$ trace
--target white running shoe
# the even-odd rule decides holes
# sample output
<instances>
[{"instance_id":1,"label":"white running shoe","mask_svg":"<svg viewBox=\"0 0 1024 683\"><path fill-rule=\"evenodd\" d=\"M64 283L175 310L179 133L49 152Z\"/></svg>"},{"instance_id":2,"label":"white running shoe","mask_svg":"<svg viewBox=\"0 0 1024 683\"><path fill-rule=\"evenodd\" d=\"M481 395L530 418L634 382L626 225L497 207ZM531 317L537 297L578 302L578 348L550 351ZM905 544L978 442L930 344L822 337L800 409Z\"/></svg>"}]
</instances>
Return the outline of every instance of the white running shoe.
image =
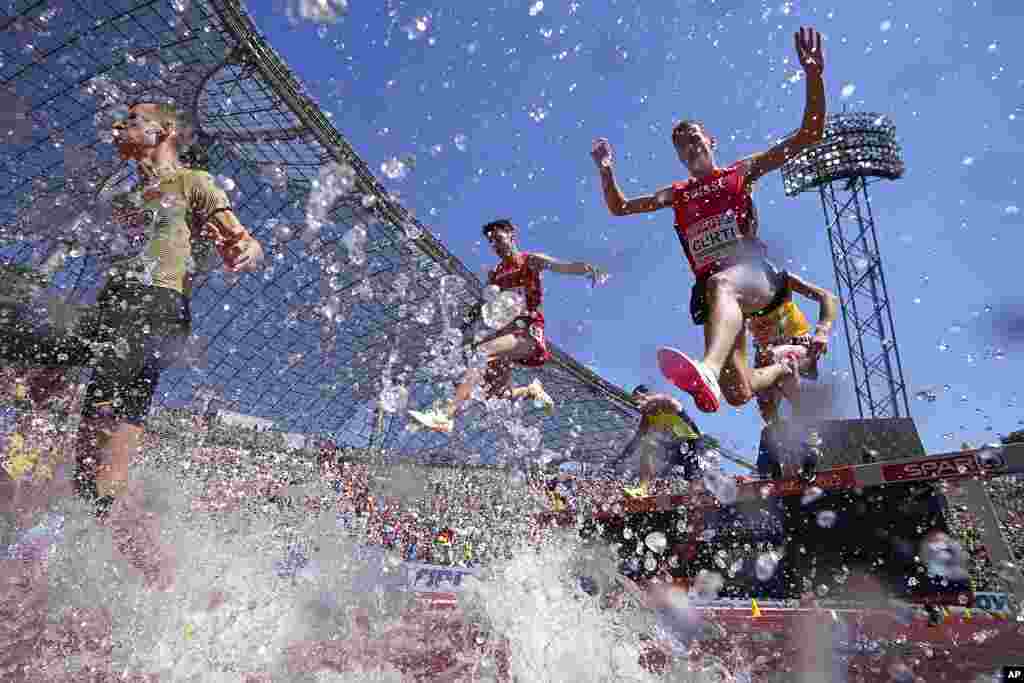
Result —
<instances>
[{"instance_id":1,"label":"white running shoe","mask_svg":"<svg viewBox=\"0 0 1024 683\"><path fill-rule=\"evenodd\" d=\"M554 401L544 389L539 379L534 379L529 386L534 401L542 406L548 416L553 415L554 411Z\"/></svg>"},{"instance_id":2,"label":"white running shoe","mask_svg":"<svg viewBox=\"0 0 1024 683\"><path fill-rule=\"evenodd\" d=\"M451 433L454 425L452 418L443 411L435 408L428 411L423 412L412 410L408 410L408 415L414 420L422 426L432 431L444 433Z\"/></svg>"}]
</instances>

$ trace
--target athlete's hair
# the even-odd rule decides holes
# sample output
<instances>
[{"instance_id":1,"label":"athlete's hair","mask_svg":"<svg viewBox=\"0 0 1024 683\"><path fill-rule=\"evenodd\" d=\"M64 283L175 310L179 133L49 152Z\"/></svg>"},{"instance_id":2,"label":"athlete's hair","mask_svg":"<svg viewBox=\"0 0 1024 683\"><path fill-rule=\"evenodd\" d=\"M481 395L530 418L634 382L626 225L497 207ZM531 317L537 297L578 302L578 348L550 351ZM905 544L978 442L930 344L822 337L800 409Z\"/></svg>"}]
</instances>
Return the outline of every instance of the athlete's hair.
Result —
<instances>
[{"instance_id":1,"label":"athlete's hair","mask_svg":"<svg viewBox=\"0 0 1024 683\"><path fill-rule=\"evenodd\" d=\"M703 122L698 120L684 119L673 126L671 139L674 145L676 140L677 135L685 129L690 128L697 128L709 137L712 150L717 146L717 140L711 136Z\"/></svg>"},{"instance_id":2,"label":"athlete's hair","mask_svg":"<svg viewBox=\"0 0 1024 683\"><path fill-rule=\"evenodd\" d=\"M178 150L182 152L186 151L193 142L192 138L194 130L192 119L184 110L172 103L159 100L141 99L131 103L130 108L139 105L146 105L154 107L155 111L150 117L161 123L173 125L177 131L176 139Z\"/></svg>"},{"instance_id":3,"label":"athlete's hair","mask_svg":"<svg viewBox=\"0 0 1024 683\"><path fill-rule=\"evenodd\" d=\"M491 233L501 229L516 234L516 228L510 219L497 219L484 225L482 229L482 233L484 237L489 238Z\"/></svg>"},{"instance_id":4,"label":"athlete's hair","mask_svg":"<svg viewBox=\"0 0 1024 683\"><path fill-rule=\"evenodd\" d=\"M633 389L631 393L632 396L641 395L645 395L649 393L649 389L646 385L640 384Z\"/></svg>"}]
</instances>

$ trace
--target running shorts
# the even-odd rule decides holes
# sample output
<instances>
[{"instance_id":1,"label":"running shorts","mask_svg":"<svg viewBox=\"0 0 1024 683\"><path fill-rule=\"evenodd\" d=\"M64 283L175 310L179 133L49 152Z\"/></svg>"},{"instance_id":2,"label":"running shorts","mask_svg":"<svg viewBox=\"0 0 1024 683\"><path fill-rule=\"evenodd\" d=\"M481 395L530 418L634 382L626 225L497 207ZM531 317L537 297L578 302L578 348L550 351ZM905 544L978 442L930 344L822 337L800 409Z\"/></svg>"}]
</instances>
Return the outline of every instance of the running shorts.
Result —
<instances>
[{"instance_id":1,"label":"running shorts","mask_svg":"<svg viewBox=\"0 0 1024 683\"><path fill-rule=\"evenodd\" d=\"M615 476L620 479L628 480L639 478L642 456L652 456L656 479L680 479L691 481L702 476L695 446L698 439L682 439L667 431L653 430L647 433L612 466Z\"/></svg>"},{"instance_id":2,"label":"running shorts","mask_svg":"<svg viewBox=\"0 0 1024 683\"><path fill-rule=\"evenodd\" d=\"M694 324L701 326L706 322L709 312L706 290L708 281L715 271L698 279L691 289L690 312ZM769 261L761 258L760 263L776 292L775 299L763 310L767 311L781 304L787 294L785 286L787 275L785 271L780 271ZM749 315L757 315L759 312Z\"/></svg>"},{"instance_id":3,"label":"running shorts","mask_svg":"<svg viewBox=\"0 0 1024 683\"><path fill-rule=\"evenodd\" d=\"M94 305L84 307L74 326L63 327L55 323L45 311L36 310L26 303L0 305L0 361L26 367L71 368L92 368L94 372L83 401L82 416L87 418L104 417L139 425L143 423L149 411L161 371L180 359L191 325L189 301L181 294L171 289L128 283L121 279L112 279L102 290Z\"/></svg>"},{"instance_id":4,"label":"running shorts","mask_svg":"<svg viewBox=\"0 0 1024 683\"><path fill-rule=\"evenodd\" d=\"M507 389L511 378L512 369L514 365L529 367L540 367L553 357L546 342L544 317L539 315L535 317L527 316L518 317L500 331L488 336L490 339L509 334L518 338L529 339L534 342L533 351L526 358L513 360L498 358L489 361L485 374L485 384L489 389L491 393L496 395Z\"/></svg>"}]
</instances>

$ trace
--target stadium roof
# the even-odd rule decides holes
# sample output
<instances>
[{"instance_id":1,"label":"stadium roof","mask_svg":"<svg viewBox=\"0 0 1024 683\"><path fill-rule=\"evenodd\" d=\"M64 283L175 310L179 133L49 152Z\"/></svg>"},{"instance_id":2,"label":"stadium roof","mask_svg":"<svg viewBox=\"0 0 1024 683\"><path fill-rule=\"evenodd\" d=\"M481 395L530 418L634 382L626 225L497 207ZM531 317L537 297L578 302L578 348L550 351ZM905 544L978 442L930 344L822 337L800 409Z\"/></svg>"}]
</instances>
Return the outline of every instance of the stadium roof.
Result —
<instances>
[{"instance_id":1,"label":"stadium roof","mask_svg":"<svg viewBox=\"0 0 1024 683\"><path fill-rule=\"evenodd\" d=\"M269 249L272 267L262 274L234 280L217 273L200 282L193 301L195 339L190 351L193 366L166 372L158 391L163 406L193 402L198 390L220 395L233 410L274 420L278 428L295 433L332 433L339 443L379 446L425 462L472 462L500 455L520 456L537 446L579 461L599 463L617 454L637 423L638 414L626 394L556 348L554 361L538 371L516 370L517 384L539 376L559 407L552 417L528 405L524 416L509 423L489 416L478 403L461 419L462 432L451 437L407 431L404 415L377 412L378 397L388 381L405 382L413 405L428 403L444 378L423 367L442 337L444 313L457 317L481 295L479 280L391 196L313 100L235 0L193 1L179 14L172 3L143 0L67 0L57 5L30 0L14 0L0 20L2 130L6 141L0 152L0 254L7 260L37 263L56 241L69 241L83 214L114 188L131 181L131 172L100 139L117 109L143 98L166 97L192 113L197 123L196 159L229 187L239 217ZM100 243L79 244L55 283L80 298L97 288L96 254ZM275 243L274 221L303 230L311 191L322 196L326 185L344 189L329 202L320 235ZM366 228L365 263L353 264L343 237L357 224ZM330 298L339 315L332 323L320 307ZM426 304L433 304L434 316L419 315Z\"/></svg>"}]
</instances>

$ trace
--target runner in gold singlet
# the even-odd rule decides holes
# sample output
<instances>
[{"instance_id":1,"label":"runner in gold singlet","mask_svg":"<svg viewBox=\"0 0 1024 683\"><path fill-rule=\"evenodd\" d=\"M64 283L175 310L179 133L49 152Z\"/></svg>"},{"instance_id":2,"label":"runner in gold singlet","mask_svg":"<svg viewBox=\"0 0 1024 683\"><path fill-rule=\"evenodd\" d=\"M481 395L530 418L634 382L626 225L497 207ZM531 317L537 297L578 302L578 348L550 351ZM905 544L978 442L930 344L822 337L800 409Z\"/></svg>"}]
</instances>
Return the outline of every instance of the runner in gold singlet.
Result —
<instances>
[{"instance_id":1,"label":"runner in gold singlet","mask_svg":"<svg viewBox=\"0 0 1024 683\"><path fill-rule=\"evenodd\" d=\"M692 480L700 476L695 444L700 437L700 431L676 399L666 395L651 393L645 385L639 385L633 391L631 396L641 411L641 420L634 438L628 443L619 459L613 466L618 479L637 481L637 486L624 488L624 492L631 497L643 497L649 494L649 485L656 479L677 476Z\"/></svg>"},{"instance_id":2,"label":"runner in gold singlet","mask_svg":"<svg viewBox=\"0 0 1024 683\"><path fill-rule=\"evenodd\" d=\"M767 425L779 420L779 406L783 396L798 410L800 377L816 380L818 375L818 358L827 352L829 335L838 311L838 299L830 291L787 272L780 272L776 286L778 294L772 304L748 317L747 326L754 343L755 353L754 365L755 371L781 362L789 366L791 371L775 384L758 392L756 396L761 415ZM819 321L813 331L806 317L792 298L794 292L818 302L820 308Z\"/></svg>"},{"instance_id":3,"label":"runner in gold singlet","mask_svg":"<svg viewBox=\"0 0 1024 683\"><path fill-rule=\"evenodd\" d=\"M6 303L0 307L0 360L22 368L45 368L31 380L28 394L38 406L60 387L53 379L69 368L91 367L95 370L84 399L76 449L77 471L73 480L78 493L95 504L98 516L120 518L111 511L127 490L129 466L137 453L144 423L162 370L181 358L191 326L190 302L194 273L208 267L216 251L229 272L250 272L262 267L263 249L234 216L229 198L208 173L183 167L179 157L187 123L173 105L144 102L131 106L126 117L112 125L119 156L136 163L139 182L132 190L113 199L113 217L119 229L110 241L109 252L98 255L108 276L93 306L87 308L76 325L64 328L26 305ZM130 561L144 571L148 583L166 585L153 562L136 561L152 539L144 540L137 530L115 530L115 539Z\"/></svg>"}]
</instances>

